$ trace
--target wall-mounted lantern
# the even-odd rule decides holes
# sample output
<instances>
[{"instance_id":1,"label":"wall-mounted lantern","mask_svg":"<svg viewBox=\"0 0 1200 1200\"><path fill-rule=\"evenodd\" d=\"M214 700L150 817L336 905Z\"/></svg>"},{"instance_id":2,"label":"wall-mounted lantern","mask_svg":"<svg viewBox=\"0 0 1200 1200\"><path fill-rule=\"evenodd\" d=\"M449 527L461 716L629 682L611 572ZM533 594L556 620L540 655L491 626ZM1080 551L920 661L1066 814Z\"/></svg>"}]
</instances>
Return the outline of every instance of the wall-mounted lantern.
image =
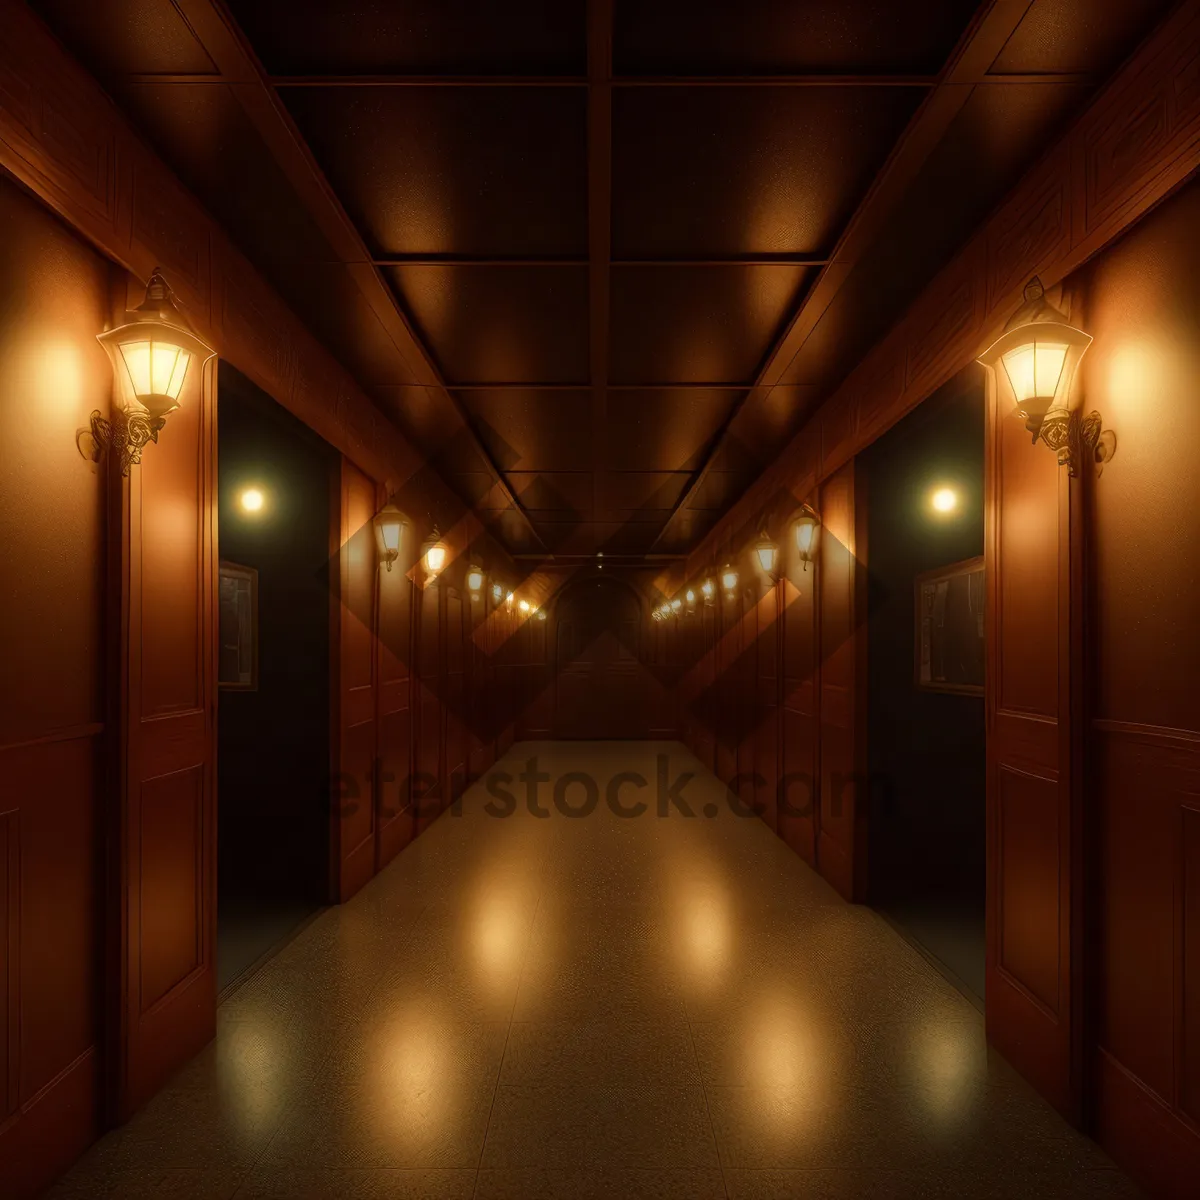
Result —
<instances>
[{"instance_id":1,"label":"wall-mounted lantern","mask_svg":"<svg viewBox=\"0 0 1200 1200\"><path fill-rule=\"evenodd\" d=\"M466 576L467 589L473 602L479 602L484 582L484 574L482 568L477 565L471 565Z\"/></svg>"},{"instance_id":2,"label":"wall-mounted lantern","mask_svg":"<svg viewBox=\"0 0 1200 1200\"><path fill-rule=\"evenodd\" d=\"M775 576L775 569L778 553L778 547L765 530L760 535L759 539L755 546L755 555L760 568L767 579L773 581Z\"/></svg>"},{"instance_id":3,"label":"wall-mounted lantern","mask_svg":"<svg viewBox=\"0 0 1200 1200\"><path fill-rule=\"evenodd\" d=\"M504 588L501 582L497 581L492 584L492 596L494 604L498 606L501 602L504 596Z\"/></svg>"},{"instance_id":4,"label":"wall-mounted lantern","mask_svg":"<svg viewBox=\"0 0 1200 1200\"><path fill-rule=\"evenodd\" d=\"M182 389L189 370L198 370L216 352L189 329L185 319L172 302L170 290L157 268L150 277L144 302L134 311L126 313L126 322L97 336L109 356L114 374L114 403L111 418L105 419L97 409L91 415L89 429L77 435L77 445L84 456L98 462L106 448L115 451L121 475L128 476L133 465L139 464L146 444L157 441L169 414L179 407ZM85 449L84 436L90 440Z\"/></svg>"},{"instance_id":5,"label":"wall-mounted lantern","mask_svg":"<svg viewBox=\"0 0 1200 1200\"><path fill-rule=\"evenodd\" d=\"M528 614L530 611L530 605L528 601L522 598L518 603L518 610L523 614Z\"/></svg>"},{"instance_id":6,"label":"wall-mounted lantern","mask_svg":"<svg viewBox=\"0 0 1200 1200\"><path fill-rule=\"evenodd\" d=\"M377 542L379 560L390 573L393 564L399 557L401 548L403 529L407 524L407 520L399 508L390 502L374 516L374 524Z\"/></svg>"},{"instance_id":7,"label":"wall-mounted lantern","mask_svg":"<svg viewBox=\"0 0 1200 1200\"><path fill-rule=\"evenodd\" d=\"M506 611L510 613L513 611L514 603L514 593L510 591L506 594L505 601L505 605Z\"/></svg>"},{"instance_id":8,"label":"wall-mounted lantern","mask_svg":"<svg viewBox=\"0 0 1200 1200\"><path fill-rule=\"evenodd\" d=\"M810 562L814 561L816 552L821 519L811 505L804 504L796 518L794 525L794 532L798 554L805 571Z\"/></svg>"},{"instance_id":9,"label":"wall-mounted lantern","mask_svg":"<svg viewBox=\"0 0 1200 1200\"><path fill-rule=\"evenodd\" d=\"M1034 276L1024 289L1024 302L1005 327L1005 332L978 360L1004 377L1012 392L1015 406L1034 442L1040 439L1057 454L1059 465L1066 465L1071 476L1077 475L1079 462L1085 452L1102 464L1115 453L1115 434L1102 430L1102 418L1096 410L1081 419L1071 406L1071 387L1076 370L1092 340L1089 334L1069 324L1064 314L1047 301L1041 280Z\"/></svg>"},{"instance_id":10,"label":"wall-mounted lantern","mask_svg":"<svg viewBox=\"0 0 1200 1200\"><path fill-rule=\"evenodd\" d=\"M547 618L545 609L539 606L535 611L536 619L540 621L545 621Z\"/></svg>"},{"instance_id":11,"label":"wall-mounted lantern","mask_svg":"<svg viewBox=\"0 0 1200 1200\"><path fill-rule=\"evenodd\" d=\"M728 601L733 599L738 585L739 576L737 570L728 562L722 570L721 577L721 584L725 594L725 599Z\"/></svg>"},{"instance_id":12,"label":"wall-mounted lantern","mask_svg":"<svg viewBox=\"0 0 1200 1200\"><path fill-rule=\"evenodd\" d=\"M686 613L693 614L696 610L696 594L693 588L688 588L685 594Z\"/></svg>"},{"instance_id":13,"label":"wall-mounted lantern","mask_svg":"<svg viewBox=\"0 0 1200 1200\"><path fill-rule=\"evenodd\" d=\"M682 608L682 601L677 597L670 602L670 610L672 615L677 617Z\"/></svg>"},{"instance_id":14,"label":"wall-mounted lantern","mask_svg":"<svg viewBox=\"0 0 1200 1200\"><path fill-rule=\"evenodd\" d=\"M701 584L700 591L706 606L710 606L713 602L715 593L715 585L712 578L706 577Z\"/></svg>"},{"instance_id":15,"label":"wall-mounted lantern","mask_svg":"<svg viewBox=\"0 0 1200 1200\"><path fill-rule=\"evenodd\" d=\"M432 532L422 548L422 561L427 578L432 582L446 566L447 549L435 522Z\"/></svg>"}]
</instances>

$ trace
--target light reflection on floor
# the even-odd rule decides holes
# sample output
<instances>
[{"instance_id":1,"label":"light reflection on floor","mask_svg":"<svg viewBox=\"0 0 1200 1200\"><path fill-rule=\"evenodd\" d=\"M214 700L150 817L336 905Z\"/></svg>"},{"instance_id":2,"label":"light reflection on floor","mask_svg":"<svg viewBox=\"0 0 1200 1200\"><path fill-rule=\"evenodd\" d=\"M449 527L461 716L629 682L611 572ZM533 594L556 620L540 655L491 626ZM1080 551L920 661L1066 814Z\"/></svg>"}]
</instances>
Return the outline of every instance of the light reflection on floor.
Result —
<instances>
[{"instance_id":1,"label":"light reflection on floor","mask_svg":"<svg viewBox=\"0 0 1200 1200\"><path fill-rule=\"evenodd\" d=\"M1092 1143L1072 1132L985 1044L981 1015L875 913L846 905L760 822L733 816L721 802L717 816L619 818L602 805L587 818L490 817L480 788L467 796L461 817L444 816L350 904L325 912L221 1008L218 1039L129 1125L104 1139L52 1194L56 1197L288 1198L587 1197L1126 1197L1137 1194ZM694 811L723 800L723 788L677 745L580 743L517 746L509 757L515 775L535 753L544 772L590 771L603 786L619 770L656 778L656 753L698 776L686 789Z\"/></svg>"}]
</instances>

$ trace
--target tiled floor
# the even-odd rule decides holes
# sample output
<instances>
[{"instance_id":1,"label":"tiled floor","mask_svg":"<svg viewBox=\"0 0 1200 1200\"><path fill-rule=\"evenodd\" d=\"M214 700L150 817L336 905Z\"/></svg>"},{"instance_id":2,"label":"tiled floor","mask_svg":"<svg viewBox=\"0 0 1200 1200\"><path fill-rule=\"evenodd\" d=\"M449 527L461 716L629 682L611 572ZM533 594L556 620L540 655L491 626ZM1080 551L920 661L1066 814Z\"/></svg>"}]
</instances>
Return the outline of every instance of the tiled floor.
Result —
<instances>
[{"instance_id":1,"label":"tiled floor","mask_svg":"<svg viewBox=\"0 0 1200 1200\"><path fill-rule=\"evenodd\" d=\"M980 1015L876 914L846 905L763 825L728 813L721 786L678 746L559 743L519 745L497 769L517 775L530 756L553 778L584 771L597 782L601 804L588 817L539 819L524 809L525 783L512 783L519 810L507 819L488 815L482 786L467 796L461 817L447 814L351 903L323 914L220 1009L218 1039L130 1124L102 1141L52 1193L54 1197L159 1197L253 1200L448 1198L678 1198L1129 1197L1138 1194L1091 1142L1076 1134L985 1046ZM696 817L655 814L656 754L669 755L668 772L696 771L683 793ZM648 814L620 819L603 802L609 779L621 771L637 771L650 782L642 794L627 782L618 800L650 799ZM576 780L564 796L569 806L584 802L587 784ZM541 803L551 805L553 783L540 784Z\"/></svg>"}]
</instances>

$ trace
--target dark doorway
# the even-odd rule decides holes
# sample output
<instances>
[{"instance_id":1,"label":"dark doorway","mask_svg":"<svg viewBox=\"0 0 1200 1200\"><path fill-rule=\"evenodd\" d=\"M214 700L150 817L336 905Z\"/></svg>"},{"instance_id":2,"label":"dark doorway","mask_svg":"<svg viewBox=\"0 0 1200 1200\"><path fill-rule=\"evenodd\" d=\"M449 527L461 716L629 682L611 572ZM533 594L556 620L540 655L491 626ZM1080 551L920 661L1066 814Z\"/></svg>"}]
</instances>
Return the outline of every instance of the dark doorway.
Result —
<instances>
[{"instance_id":1,"label":"dark doorway","mask_svg":"<svg viewBox=\"0 0 1200 1200\"><path fill-rule=\"evenodd\" d=\"M329 501L333 451L242 375L222 361L219 376L219 551L222 567L219 649L218 776L218 983L222 991L248 973L328 898L328 848L327 791L329 736Z\"/></svg>"},{"instance_id":2,"label":"dark doorway","mask_svg":"<svg viewBox=\"0 0 1200 1200\"><path fill-rule=\"evenodd\" d=\"M646 704L648 691L640 657L641 604L634 592L620 583L590 578L565 589L555 609L555 737L566 739L635 739L647 736Z\"/></svg>"},{"instance_id":3,"label":"dark doorway","mask_svg":"<svg viewBox=\"0 0 1200 1200\"><path fill-rule=\"evenodd\" d=\"M984 397L979 371L969 371L942 389L863 453L869 500L868 756L872 782L870 837L870 897L873 904L982 1002L985 964L985 723L982 687L983 625L983 542Z\"/></svg>"}]
</instances>

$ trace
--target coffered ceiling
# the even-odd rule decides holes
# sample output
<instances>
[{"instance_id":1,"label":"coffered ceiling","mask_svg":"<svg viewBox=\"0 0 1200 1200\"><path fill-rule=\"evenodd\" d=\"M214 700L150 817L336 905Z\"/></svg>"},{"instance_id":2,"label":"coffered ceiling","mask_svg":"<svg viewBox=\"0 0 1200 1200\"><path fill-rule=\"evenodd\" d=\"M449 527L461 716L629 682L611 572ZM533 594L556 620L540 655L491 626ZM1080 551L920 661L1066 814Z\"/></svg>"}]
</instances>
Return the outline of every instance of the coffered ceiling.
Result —
<instances>
[{"instance_id":1,"label":"coffered ceiling","mask_svg":"<svg viewBox=\"0 0 1200 1200\"><path fill-rule=\"evenodd\" d=\"M743 0L204 0L30 0L301 316L515 554L676 554L694 544L848 372L1092 93L1174 4L1164 0Z\"/></svg>"}]
</instances>

